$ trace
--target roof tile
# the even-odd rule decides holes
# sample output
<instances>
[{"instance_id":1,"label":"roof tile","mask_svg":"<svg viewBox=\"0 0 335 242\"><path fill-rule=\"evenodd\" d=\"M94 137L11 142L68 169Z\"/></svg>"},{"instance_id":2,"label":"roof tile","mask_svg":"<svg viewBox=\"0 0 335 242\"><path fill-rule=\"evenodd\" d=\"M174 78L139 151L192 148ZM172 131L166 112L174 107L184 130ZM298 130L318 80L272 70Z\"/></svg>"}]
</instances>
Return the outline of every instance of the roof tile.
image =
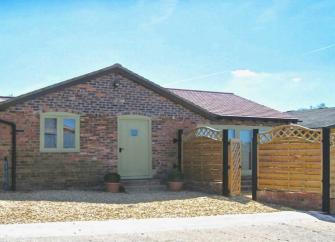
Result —
<instances>
[{"instance_id":1,"label":"roof tile","mask_svg":"<svg viewBox=\"0 0 335 242\"><path fill-rule=\"evenodd\" d=\"M319 128L333 126L335 125L335 109L334 107L332 108L311 109L307 110L290 111L286 112L290 115L298 117L302 122L300 124L303 126L310 128Z\"/></svg>"},{"instance_id":2,"label":"roof tile","mask_svg":"<svg viewBox=\"0 0 335 242\"><path fill-rule=\"evenodd\" d=\"M221 92L203 91L195 90L177 89L169 88L169 90L175 94L216 115L223 116L242 117L265 118L290 119L297 119L287 114L281 112L257 103L247 99L243 98L232 93Z\"/></svg>"}]
</instances>

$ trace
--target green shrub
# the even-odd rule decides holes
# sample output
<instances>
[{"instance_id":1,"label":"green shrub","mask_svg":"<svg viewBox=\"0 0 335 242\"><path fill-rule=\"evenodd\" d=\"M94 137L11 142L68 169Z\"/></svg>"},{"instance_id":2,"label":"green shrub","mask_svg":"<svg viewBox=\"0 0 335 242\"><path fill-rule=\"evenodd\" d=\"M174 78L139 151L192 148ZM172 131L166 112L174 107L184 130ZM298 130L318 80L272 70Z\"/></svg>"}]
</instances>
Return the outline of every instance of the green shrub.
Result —
<instances>
[{"instance_id":1,"label":"green shrub","mask_svg":"<svg viewBox=\"0 0 335 242\"><path fill-rule=\"evenodd\" d=\"M121 178L119 174L115 172L107 172L109 173L105 174L104 179L104 181L108 183L108 182L113 183L117 183L119 182Z\"/></svg>"},{"instance_id":2,"label":"green shrub","mask_svg":"<svg viewBox=\"0 0 335 242\"><path fill-rule=\"evenodd\" d=\"M182 181L184 178L183 173L182 175L181 171L178 170L180 169L175 168L171 170L168 174L168 180L171 181Z\"/></svg>"}]
</instances>

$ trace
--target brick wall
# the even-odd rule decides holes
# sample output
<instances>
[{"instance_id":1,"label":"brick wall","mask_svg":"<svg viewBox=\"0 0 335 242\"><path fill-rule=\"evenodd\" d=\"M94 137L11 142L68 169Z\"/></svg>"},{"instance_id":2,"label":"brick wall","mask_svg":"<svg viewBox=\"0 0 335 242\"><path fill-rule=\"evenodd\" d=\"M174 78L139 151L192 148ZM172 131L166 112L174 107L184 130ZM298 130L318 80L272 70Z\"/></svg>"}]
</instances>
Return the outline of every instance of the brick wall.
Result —
<instances>
[{"instance_id":1,"label":"brick wall","mask_svg":"<svg viewBox=\"0 0 335 242\"><path fill-rule=\"evenodd\" d=\"M63 89L56 92L50 93L11 107L4 112L0 112L0 118L17 123L17 128L24 131L17 134L17 186L18 190L35 189L54 189L72 187L88 187L100 185L107 170L117 170L117 115L134 114L148 116L152 118L152 133L153 173L155 177L164 177L167 169L177 160L177 144L173 142L179 128L186 129L192 129L199 123L207 122L204 118L165 98L146 88L120 76L110 74L90 81ZM67 112L80 114L80 136L81 142L80 153L40 153L39 149L40 117L40 112ZM114 88L112 81L116 79L120 80L119 87Z\"/></svg>"},{"instance_id":2,"label":"brick wall","mask_svg":"<svg viewBox=\"0 0 335 242\"><path fill-rule=\"evenodd\" d=\"M57 189L73 187L82 188L102 185L103 174L110 170L117 170L117 116L131 114L149 116L152 120L152 143L153 173L155 177L164 177L168 168L177 161L177 144L172 142L177 134L177 129L194 129L196 125L210 123L206 119L142 86L137 84L132 81L115 74L109 74L91 80L83 84L79 84L56 91L13 106L0 113L0 118L15 122L18 129L24 131L17 134L17 190L42 189ZM40 117L40 112L68 112L80 115L80 153L40 153L39 149ZM121 84L117 87L113 86L113 80L118 80Z\"/></svg>"},{"instance_id":3,"label":"brick wall","mask_svg":"<svg viewBox=\"0 0 335 242\"><path fill-rule=\"evenodd\" d=\"M3 187L4 175L4 158L7 157L10 161L11 157L11 127L7 125L0 123L0 191ZM10 170L9 173L10 175Z\"/></svg>"},{"instance_id":4,"label":"brick wall","mask_svg":"<svg viewBox=\"0 0 335 242\"><path fill-rule=\"evenodd\" d=\"M302 192L277 191L265 190L261 190L263 191L257 191L257 200L263 202L278 204L285 206L294 207L292 208L307 210L321 210L322 206L322 196L320 193Z\"/></svg>"}]
</instances>

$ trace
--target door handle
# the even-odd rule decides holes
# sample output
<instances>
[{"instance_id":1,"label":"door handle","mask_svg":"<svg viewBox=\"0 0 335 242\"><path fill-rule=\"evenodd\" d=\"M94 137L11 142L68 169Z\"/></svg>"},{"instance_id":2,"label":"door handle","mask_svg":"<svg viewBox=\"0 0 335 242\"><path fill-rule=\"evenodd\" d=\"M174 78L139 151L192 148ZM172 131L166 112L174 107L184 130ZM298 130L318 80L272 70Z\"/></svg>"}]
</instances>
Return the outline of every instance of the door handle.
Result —
<instances>
[{"instance_id":1,"label":"door handle","mask_svg":"<svg viewBox=\"0 0 335 242\"><path fill-rule=\"evenodd\" d=\"M120 154L124 148L121 148L120 146L119 150Z\"/></svg>"}]
</instances>

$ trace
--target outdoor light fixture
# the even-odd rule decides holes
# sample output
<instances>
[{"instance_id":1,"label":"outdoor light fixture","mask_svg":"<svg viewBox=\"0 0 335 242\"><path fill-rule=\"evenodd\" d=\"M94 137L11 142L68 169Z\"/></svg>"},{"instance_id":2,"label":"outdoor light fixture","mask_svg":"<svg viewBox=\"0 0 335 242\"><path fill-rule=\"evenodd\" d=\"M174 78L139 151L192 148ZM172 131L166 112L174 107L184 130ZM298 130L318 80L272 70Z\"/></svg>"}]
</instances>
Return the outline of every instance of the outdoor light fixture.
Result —
<instances>
[{"instance_id":1,"label":"outdoor light fixture","mask_svg":"<svg viewBox=\"0 0 335 242\"><path fill-rule=\"evenodd\" d=\"M115 81L114 79L113 86L115 88L116 88L120 86L120 80L116 79Z\"/></svg>"}]
</instances>

